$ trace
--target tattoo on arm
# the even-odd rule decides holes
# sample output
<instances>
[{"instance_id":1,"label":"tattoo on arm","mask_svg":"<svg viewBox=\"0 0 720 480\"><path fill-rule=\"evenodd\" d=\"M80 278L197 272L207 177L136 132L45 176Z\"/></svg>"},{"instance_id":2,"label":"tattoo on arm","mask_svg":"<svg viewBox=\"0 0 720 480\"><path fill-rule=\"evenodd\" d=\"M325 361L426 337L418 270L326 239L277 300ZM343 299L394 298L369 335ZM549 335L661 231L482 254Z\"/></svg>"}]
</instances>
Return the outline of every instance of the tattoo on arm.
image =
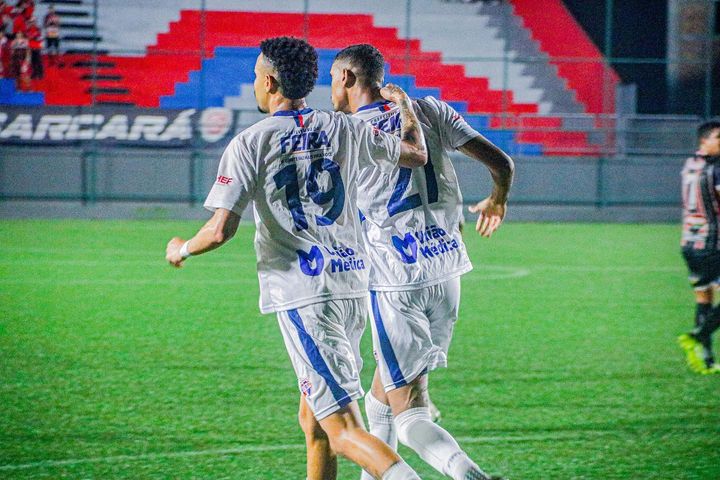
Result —
<instances>
[{"instance_id":1,"label":"tattoo on arm","mask_svg":"<svg viewBox=\"0 0 720 480\"><path fill-rule=\"evenodd\" d=\"M406 142L413 145L420 152L425 152L425 145L424 136L417 116L414 111L411 100L409 98L405 97L398 105L400 109L401 119L401 139Z\"/></svg>"}]
</instances>

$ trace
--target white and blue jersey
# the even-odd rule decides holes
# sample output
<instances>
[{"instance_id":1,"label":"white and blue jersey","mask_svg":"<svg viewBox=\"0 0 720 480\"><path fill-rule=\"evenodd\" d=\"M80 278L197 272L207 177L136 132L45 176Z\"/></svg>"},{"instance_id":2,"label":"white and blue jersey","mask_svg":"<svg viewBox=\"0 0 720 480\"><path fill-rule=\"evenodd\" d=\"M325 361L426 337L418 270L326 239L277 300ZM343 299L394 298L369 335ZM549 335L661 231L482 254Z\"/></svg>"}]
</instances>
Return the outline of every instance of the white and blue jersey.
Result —
<instances>
[{"instance_id":1,"label":"white and blue jersey","mask_svg":"<svg viewBox=\"0 0 720 480\"><path fill-rule=\"evenodd\" d=\"M413 169L397 166L390 171L368 165L360 171L358 205L364 217L363 232L371 261L369 284L373 291L399 291L423 288L443 282L468 272L472 269L459 229L462 218L462 198L457 177L448 154L478 135L451 106L432 97L416 100L416 108L424 132L428 154L427 165ZM368 122L381 131L399 136L401 126L399 108L391 103L383 101L363 107L353 116Z\"/></svg>"},{"instance_id":2,"label":"white and blue jersey","mask_svg":"<svg viewBox=\"0 0 720 480\"><path fill-rule=\"evenodd\" d=\"M390 172L396 167L400 154L400 138L384 134L363 121L342 114L317 111L308 108L300 111L280 111L243 131L230 142L221 159L216 180L204 204L207 209L225 208L240 215L249 202L253 202L256 228L255 243L260 290L260 312L286 311L321 301L364 297L368 288L368 260L364 247L356 202L359 171L371 167L379 172Z\"/></svg>"}]
</instances>

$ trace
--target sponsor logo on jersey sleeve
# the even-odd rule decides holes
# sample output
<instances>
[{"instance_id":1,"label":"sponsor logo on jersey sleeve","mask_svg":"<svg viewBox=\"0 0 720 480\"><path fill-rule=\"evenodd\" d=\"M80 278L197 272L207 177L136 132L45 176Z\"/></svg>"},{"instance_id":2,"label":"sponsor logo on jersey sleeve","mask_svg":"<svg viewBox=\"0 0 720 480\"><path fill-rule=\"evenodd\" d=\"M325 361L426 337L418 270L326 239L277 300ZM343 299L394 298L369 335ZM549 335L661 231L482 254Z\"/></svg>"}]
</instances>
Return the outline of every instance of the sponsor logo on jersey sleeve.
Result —
<instances>
[{"instance_id":1,"label":"sponsor logo on jersey sleeve","mask_svg":"<svg viewBox=\"0 0 720 480\"><path fill-rule=\"evenodd\" d=\"M229 185L232 183L233 179L230 177L219 175L217 178L216 183L223 185Z\"/></svg>"}]
</instances>

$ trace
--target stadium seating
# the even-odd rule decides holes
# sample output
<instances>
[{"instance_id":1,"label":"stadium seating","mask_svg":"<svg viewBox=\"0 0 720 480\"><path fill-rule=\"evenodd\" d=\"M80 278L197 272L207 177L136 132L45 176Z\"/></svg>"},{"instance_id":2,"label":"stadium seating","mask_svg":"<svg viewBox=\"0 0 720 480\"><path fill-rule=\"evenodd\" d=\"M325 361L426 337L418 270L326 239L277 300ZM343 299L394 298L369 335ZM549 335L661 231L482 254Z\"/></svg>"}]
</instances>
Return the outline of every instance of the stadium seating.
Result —
<instances>
[{"instance_id":1,"label":"stadium seating","mask_svg":"<svg viewBox=\"0 0 720 480\"><path fill-rule=\"evenodd\" d=\"M560 0L543 0L543 8L537 8L537 0L512 0L515 13L521 17L524 25L541 45L542 49L551 56L551 63L557 66L558 74L568 81L568 85L577 93L578 98L585 106L588 113L613 113L614 109L615 88L619 82L619 78L612 68L605 66L604 57Z\"/></svg>"},{"instance_id":2,"label":"stadium seating","mask_svg":"<svg viewBox=\"0 0 720 480\"><path fill-rule=\"evenodd\" d=\"M333 12L303 14L272 0L249 12L229 10L201 12L197 9L160 11L167 0L161 0L149 10L148 21L156 25L178 13L177 20L170 21L168 31L156 35L154 44L144 47L144 56L99 55L94 64L89 54L65 55L65 68L49 67L45 79L36 83L41 97L29 95L3 94L2 103L62 105L120 104L154 108L194 108L249 105L241 96L253 93L242 87L252 83L254 63L260 41L270 36L285 35L305 36L319 50L321 75L317 89L328 86L331 81L327 72L338 49L351 43L371 42L381 50L388 62L387 80L401 85L413 96L433 95L447 101L466 116L468 122L512 153L539 154L587 154L597 150L584 131L575 131L559 117L546 114L553 111L577 113L599 113L612 102L593 82L601 82L603 78L590 78L579 69L560 65L562 80L554 87L527 75L528 66L512 61L505 73L484 66L487 76L481 75L476 64L442 61L454 49L460 54L477 55L484 46L492 56L500 50L512 57L515 53L507 50L510 40L498 37L500 29L493 27L492 14L464 5L453 5L460 9L473 8L477 15L460 15L447 4L433 0L416 0L426 8L412 17L422 41L414 35L406 40L404 29L398 26L400 14L389 8L392 13L383 12L383 2L370 2L361 8L344 1L313 0L313 11ZM579 45L577 53L602 61L602 57L558 0L550 0L554 13L561 10L560 22L570 22L573 27L567 29ZM523 0L513 0L514 12L535 38L537 25L551 20ZM449 44L440 30L455 23L461 32L482 24L477 33L483 40ZM569 55L556 44L564 43L560 32L536 38L550 55ZM129 43L113 47L137 48L132 36L126 36ZM106 24L114 43L121 38ZM505 90L499 84L499 75L509 88ZM176 5L188 6L194 2L184 1ZM316 106L329 108L326 100ZM255 11L271 8L279 11ZM426 42L434 49L423 48Z\"/></svg>"},{"instance_id":3,"label":"stadium seating","mask_svg":"<svg viewBox=\"0 0 720 480\"><path fill-rule=\"evenodd\" d=\"M14 106L36 106L45 104L43 93L29 92L21 92L16 89L15 81L10 79L0 79L0 104Z\"/></svg>"}]
</instances>

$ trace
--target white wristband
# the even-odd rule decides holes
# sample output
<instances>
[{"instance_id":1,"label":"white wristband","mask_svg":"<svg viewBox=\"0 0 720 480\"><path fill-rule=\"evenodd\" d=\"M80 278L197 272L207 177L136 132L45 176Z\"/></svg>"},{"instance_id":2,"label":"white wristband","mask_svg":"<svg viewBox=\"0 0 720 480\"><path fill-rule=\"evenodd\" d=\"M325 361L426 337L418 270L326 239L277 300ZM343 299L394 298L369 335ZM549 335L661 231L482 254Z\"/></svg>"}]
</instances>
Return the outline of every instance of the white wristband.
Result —
<instances>
[{"instance_id":1,"label":"white wristband","mask_svg":"<svg viewBox=\"0 0 720 480\"><path fill-rule=\"evenodd\" d=\"M189 245L189 241L188 239L180 248L179 253L182 258L185 259L193 255L188 250Z\"/></svg>"}]
</instances>

